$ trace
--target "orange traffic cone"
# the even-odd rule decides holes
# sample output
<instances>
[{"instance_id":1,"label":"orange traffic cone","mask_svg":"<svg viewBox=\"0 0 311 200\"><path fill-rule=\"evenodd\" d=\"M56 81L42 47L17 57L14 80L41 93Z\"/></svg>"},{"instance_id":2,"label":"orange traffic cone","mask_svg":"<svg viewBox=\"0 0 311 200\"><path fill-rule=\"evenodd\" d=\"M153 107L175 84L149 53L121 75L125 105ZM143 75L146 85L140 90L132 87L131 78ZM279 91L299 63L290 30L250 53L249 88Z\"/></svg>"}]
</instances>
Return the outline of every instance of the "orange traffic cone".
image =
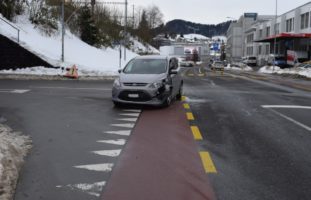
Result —
<instances>
[{"instance_id":1,"label":"orange traffic cone","mask_svg":"<svg viewBox=\"0 0 311 200\"><path fill-rule=\"evenodd\" d=\"M73 65L72 67L68 69L67 67L67 73L63 76L70 78L78 79L78 70L76 66L77 65Z\"/></svg>"}]
</instances>

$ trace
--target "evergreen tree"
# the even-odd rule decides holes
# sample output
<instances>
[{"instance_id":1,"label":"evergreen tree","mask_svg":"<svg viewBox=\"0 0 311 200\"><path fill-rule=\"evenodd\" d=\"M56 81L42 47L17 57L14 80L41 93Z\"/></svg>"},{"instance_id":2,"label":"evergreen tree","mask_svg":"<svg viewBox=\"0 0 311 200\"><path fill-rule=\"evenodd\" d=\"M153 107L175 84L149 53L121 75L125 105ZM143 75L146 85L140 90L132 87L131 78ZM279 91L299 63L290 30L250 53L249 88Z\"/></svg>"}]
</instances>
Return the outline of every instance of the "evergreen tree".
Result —
<instances>
[{"instance_id":1,"label":"evergreen tree","mask_svg":"<svg viewBox=\"0 0 311 200\"><path fill-rule=\"evenodd\" d=\"M91 10L86 6L84 6L81 10L79 18L80 34L81 40L91 45L95 45L98 44L98 31L99 33L97 26L96 26L91 14Z\"/></svg>"},{"instance_id":2,"label":"evergreen tree","mask_svg":"<svg viewBox=\"0 0 311 200\"><path fill-rule=\"evenodd\" d=\"M142 15L141 20L138 27L138 35L143 41L148 43L149 42L151 41L152 37L150 32L150 28L149 28L147 19L146 15L146 11L143 11Z\"/></svg>"}]
</instances>

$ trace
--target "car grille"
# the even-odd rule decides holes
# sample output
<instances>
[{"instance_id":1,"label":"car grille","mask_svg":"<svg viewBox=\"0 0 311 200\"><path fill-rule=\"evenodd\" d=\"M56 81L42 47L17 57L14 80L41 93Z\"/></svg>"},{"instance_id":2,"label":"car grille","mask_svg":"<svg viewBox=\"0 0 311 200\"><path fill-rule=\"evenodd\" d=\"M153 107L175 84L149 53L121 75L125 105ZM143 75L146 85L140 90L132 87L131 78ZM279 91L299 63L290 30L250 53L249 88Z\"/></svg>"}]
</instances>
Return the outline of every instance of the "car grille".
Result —
<instances>
[{"instance_id":1,"label":"car grille","mask_svg":"<svg viewBox=\"0 0 311 200\"><path fill-rule=\"evenodd\" d=\"M119 99L127 101L142 102L149 101L151 100L151 96L143 91L122 91L119 95ZM131 96L128 96L132 94L137 94L138 96L137 98L129 97Z\"/></svg>"},{"instance_id":2,"label":"car grille","mask_svg":"<svg viewBox=\"0 0 311 200\"><path fill-rule=\"evenodd\" d=\"M123 83L124 86L135 87L143 87L147 85L147 83Z\"/></svg>"}]
</instances>

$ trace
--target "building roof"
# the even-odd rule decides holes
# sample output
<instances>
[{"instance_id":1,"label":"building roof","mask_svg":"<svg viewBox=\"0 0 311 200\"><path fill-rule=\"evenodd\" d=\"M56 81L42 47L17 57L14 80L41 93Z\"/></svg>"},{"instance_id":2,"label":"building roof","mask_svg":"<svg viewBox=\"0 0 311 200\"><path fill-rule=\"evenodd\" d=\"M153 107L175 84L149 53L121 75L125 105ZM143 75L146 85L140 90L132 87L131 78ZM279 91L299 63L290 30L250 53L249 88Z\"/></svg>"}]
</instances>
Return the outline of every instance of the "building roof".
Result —
<instances>
[{"instance_id":1,"label":"building roof","mask_svg":"<svg viewBox=\"0 0 311 200\"><path fill-rule=\"evenodd\" d=\"M266 38L255 41L256 42L271 42L275 39L280 40L284 40L296 38L311 38L311 33L280 33L282 34L272 35Z\"/></svg>"}]
</instances>

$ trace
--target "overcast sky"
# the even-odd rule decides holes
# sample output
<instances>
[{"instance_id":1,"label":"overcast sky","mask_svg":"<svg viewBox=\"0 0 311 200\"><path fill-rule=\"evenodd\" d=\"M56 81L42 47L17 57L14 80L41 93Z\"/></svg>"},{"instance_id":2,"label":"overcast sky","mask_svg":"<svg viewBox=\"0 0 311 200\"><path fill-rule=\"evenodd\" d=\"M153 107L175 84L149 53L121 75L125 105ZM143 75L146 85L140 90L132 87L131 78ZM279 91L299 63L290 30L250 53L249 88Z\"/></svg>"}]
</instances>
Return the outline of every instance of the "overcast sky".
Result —
<instances>
[{"instance_id":1,"label":"overcast sky","mask_svg":"<svg viewBox=\"0 0 311 200\"><path fill-rule=\"evenodd\" d=\"M210 24L215 24L229 20L225 17L231 17L235 19L239 18L244 12L256 12L260 15L275 15L275 0L128 0L130 6L134 5L146 7L153 4L158 6L164 15L165 22L169 21L173 19L182 19L193 22L197 23ZM290 10L309 2L311 2L307 0L278 0L278 14L282 14ZM130 9L130 14L132 11Z\"/></svg>"}]
</instances>

